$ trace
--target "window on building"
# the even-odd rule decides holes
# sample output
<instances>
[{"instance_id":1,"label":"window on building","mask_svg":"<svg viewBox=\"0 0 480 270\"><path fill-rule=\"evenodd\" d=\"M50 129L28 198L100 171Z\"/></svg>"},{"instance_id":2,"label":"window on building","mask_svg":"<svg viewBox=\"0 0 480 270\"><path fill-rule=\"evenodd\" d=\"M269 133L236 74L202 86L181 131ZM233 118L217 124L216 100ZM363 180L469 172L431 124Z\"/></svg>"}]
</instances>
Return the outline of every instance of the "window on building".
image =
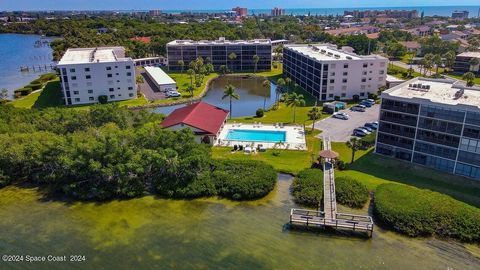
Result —
<instances>
[{"instance_id":1,"label":"window on building","mask_svg":"<svg viewBox=\"0 0 480 270\"><path fill-rule=\"evenodd\" d=\"M381 62L380 65L380 67L385 67L386 63L385 62Z\"/></svg>"},{"instance_id":2,"label":"window on building","mask_svg":"<svg viewBox=\"0 0 480 270\"><path fill-rule=\"evenodd\" d=\"M329 98L333 98L334 96L334 94L329 94Z\"/></svg>"},{"instance_id":3,"label":"window on building","mask_svg":"<svg viewBox=\"0 0 480 270\"><path fill-rule=\"evenodd\" d=\"M331 74L331 76L335 76L335 72L331 72L330 76Z\"/></svg>"},{"instance_id":4,"label":"window on building","mask_svg":"<svg viewBox=\"0 0 480 270\"><path fill-rule=\"evenodd\" d=\"M131 93L130 92L129 97L133 97L134 95L135 94Z\"/></svg>"},{"instance_id":5,"label":"window on building","mask_svg":"<svg viewBox=\"0 0 480 270\"><path fill-rule=\"evenodd\" d=\"M336 68L336 64L330 64L330 68Z\"/></svg>"},{"instance_id":6,"label":"window on building","mask_svg":"<svg viewBox=\"0 0 480 270\"><path fill-rule=\"evenodd\" d=\"M365 95L365 93L364 92L360 92L359 96L360 95L362 97L366 96Z\"/></svg>"},{"instance_id":7,"label":"window on building","mask_svg":"<svg viewBox=\"0 0 480 270\"><path fill-rule=\"evenodd\" d=\"M116 76L120 75L118 74L120 73L116 73Z\"/></svg>"},{"instance_id":8,"label":"window on building","mask_svg":"<svg viewBox=\"0 0 480 270\"><path fill-rule=\"evenodd\" d=\"M115 95L110 95L110 99L115 99Z\"/></svg>"},{"instance_id":9,"label":"window on building","mask_svg":"<svg viewBox=\"0 0 480 270\"><path fill-rule=\"evenodd\" d=\"M380 74L384 74L384 70L380 70L379 73Z\"/></svg>"},{"instance_id":10,"label":"window on building","mask_svg":"<svg viewBox=\"0 0 480 270\"><path fill-rule=\"evenodd\" d=\"M343 68L344 66L344 68L348 68L348 64L344 64Z\"/></svg>"},{"instance_id":11,"label":"window on building","mask_svg":"<svg viewBox=\"0 0 480 270\"><path fill-rule=\"evenodd\" d=\"M93 92L93 90L88 90L87 92L90 94L94 93Z\"/></svg>"},{"instance_id":12,"label":"window on building","mask_svg":"<svg viewBox=\"0 0 480 270\"><path fill-rule=\"evenodd\" d=\"M114 88L109 88L110 93L111 92L114 92Z\"/></svg>"},{"instance_id":13,"label":"window on building","mask_svg":"<svg viewBox=\"0 0 480 270\"><path fill-rule=\"evenodd\" d=\"M341 96L342 97L346 97L346 93L342 93Z\"/></svg>"},{"instance_id":14,"label":"window on building","mask_svg":"<svg viewBox=\"0 0 480 270\"><path fill-rule=\"evenodd\" d=\"M84 68L85 72L90 72L90 68L85 68L85 70Z\"/></svg>"},{"instance_id":15,"label":"window on building","mask_svg":"<svg viewBox=\"0 0 480 270\"><path fill-rule=\"evenodd\" d=\"M133 90L133 87L128 87L128 90Z\"/></svg>"},{"instance_id":16,"label":"window on building","mask_svg":"<svg viewBox=\"0 0 480 270\"><path fill-rule=\"evenodd\" d=\"M330 79L330 83L334 83L336 81L334 79Z\"/></svg>"},{"instance_id":17,"label":"window on building","mask_svg":"<svg viewBox=\"0 0 480 270\"><path fill-rule=\"evenodd\" d=\"M348 74L348 72L343 72L343 76L347 76Z\"/></svg>"},{"instance_id":18,"label":"window on building","mask_svg":"<svg viewBox=\"0 0 480 270\"><path fill-rule=\"evenodd\" d=\"M108 67L110 66L106 67L106 70L111 70L112 68L113 67Z\"/></svg>"},{"instance_id":19,"label":"window on building","mask_svg":"<svg viewBox=\"0 0 480 270\"><path fill-rule=\"evenodd\" d=\"M76 80L77 79L76 76L71 76L71 80Z\"/></svg>"},{"instance_id":20,"label":"window on building","mask_svg":"<svg viewBox=\"0 0 480 270\"><path fill-rule=\"evenodd\" d=\"M89 101L94 101L94 97L89 97Z\"/></svg>"},{"instance_id":21,"label":"window on building","mask_svg":"<svg viewBox=\"0 0 480 270\"><path fill-rule=\"evenodd\" d=\"M127 72L127 76L132 76L132 73L131 72Z\"/></svg>"},{"instance_id":22,"label":"window on building","mask_svg":"<svg viewBox=\"0 0 480 270\"><path fill-rule=\"evenodd\" d=\"M366 82L366 78L362 78L361 80L362 82Z\"/></svg>"},{"instance_id":23,"label":"window on building","mask_svg":"<svg viewBox=\"0 0 480 270\"><path fill-rule=\"evenodd\" d=\"M362 75L367 75L367 73L368 72L364 71L363 70Z\"/></svg>"},{"instance_id":24,"label":"window on building","mask_svg":"<svg viewBox=\"0 0 480 270\"><path fill-rule=\"evenodd\" d=\"M75 69L73 68L71 68L70 71L71 73L75 73Z\"/></svg>"},{"instance_id":25,"label":"window on building","mask_svg":"<svg viewBox=\"0 0 480 270\"><path fill-rule=\"evenodd\" d=\"M368 66L367 62L366 64L365 62L363 65L363 68L367 68Z\"/></svg>"},{"instance_id":26,"label":"window on building","mask_svg":"<svg viewBox=\"0 0 480 270\"><path fill-rule=\"evenodd\" d=\"M132 66L128 65L127 64L126 69L131 69L131 67Z\"/></svg>"},{"instance_id":27,"label":"window on building","mask_svg":"<svg viewBox=\"0 0 480 270\"><path fill-rule=\"evenodd\" d=\"M73 91L74 96L75 95L78 95L79 93L79 91Z\"/></svg>"},{"instance_id":28,"label":"window on building","mask_svg":"<svg viewBox=\"0 0 480 270\"><path fill-rule=\"evenodd\" d=\"M343 83L347 83L347 79L345 78L343 79L342 80Z\"/></svg>"},{"instance_id":29,"label":"window on building","mask_svg":"<svg viewBox=\"0 0 480 270\"><path fill-rule=\"evenodd\" d=\"M79 98L75 98L75 102L80 102L82 100Z\"/></svg>"},{"instance_id":30,"label":"window on building","mask_svg":"<svg viewBox=\"0 0 480 270\"><path fill-rule=\"evenodd\" d=\"M91 79L91 75L86 75L86 79Z\"/></svg>"},{"instance_id":31,"label":"window on building","mask_svg":"<svg viewBox=\"0 0 480 270\"><path fill-rule=\"evenodd\" d=\"M110 78L112 77L112 74L107 74L107 77Z\"/></svg>"}]
</instances>

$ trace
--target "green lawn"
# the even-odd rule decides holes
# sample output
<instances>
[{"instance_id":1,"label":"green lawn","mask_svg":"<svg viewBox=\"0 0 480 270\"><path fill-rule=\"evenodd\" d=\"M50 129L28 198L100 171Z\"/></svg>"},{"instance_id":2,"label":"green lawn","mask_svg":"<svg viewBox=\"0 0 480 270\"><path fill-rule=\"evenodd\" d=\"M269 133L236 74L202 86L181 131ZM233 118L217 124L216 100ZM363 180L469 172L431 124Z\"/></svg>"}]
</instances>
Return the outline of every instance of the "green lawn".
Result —
<instances>
[{"instance_id":1,"label":"green lawn","mask_svg":"<svg viewBox=\"0 0 480 270\"><path fill-rule=\"evenodd\" d=\"M49 82L40 90L24 97L13 101L11 103L13 106L21 108L36 108L40 109L49 107L60 106L64 105L63 104L59 78Z\"/></svg>"},{"instance_id":2,"label":"green lawn","mask_svg":"<svg viewBox=\"0 0 480 270\"><path fill-rule=\"evenodd\" d=\"M349 169L342 171L337 171L335 176L350 176L361 181L371 190L375 190L378 185L390 182L394 182L432 190L449 195L457 199L478 207L480 207L480 182L442 172L395 159L374 154L372 150L357 153L355 162L347 167ZM342 146L334 144L333 149L341 154L347 155L346 150ZM351 157L349 155L346 161Z\"/></svg>"},{"instance_id":3,"label":"green lawn","mask_svg":"<svg viewBox=\"0 0 480 270\"><path fill-rule=\"evenodd\" d=\"M391 64L388 67L388 74L401 79L411 79L409 78L405 77L404 78L403 73L408 71L408 69ZM412 74L413 77L418 77L423 76L419 73L414 71Z\"/></svg>"},{"instance_id":4,"label":"green lawn","mask_svg":"<svg viewBox=\"0 0 480 270\"><path fill-rule=\"evenodd\" d=\"M314 136L320 132L316 131L313 133L307 132L307 141L308 151L280 150L277 152L281 153L277 156L273 155L274 151L269 149L265 152L260 152L256 154L246 155L241 151L231 153L231 147L216 147L212 148L212 156L215 158L219 158L239 160L260 160L272 165L277 171L285 173L297 174L300 171L306 168L310 168L312 164L316 159L321 148L321 140Z\"/></svg>"},{"instance_id":5,"label":"green lawn","mask_svg":"<svg viewBox=\"0 0 480 270\"><path fill-rule=\"evenodd\" d=\"M447 76L452 77L459 80L463 80L462 78L462 74L455 73L449 72L451 73L446 74ZM480 77L476 77L474 81L475 84L480 85Z\"/></svg>"}]
</instances>

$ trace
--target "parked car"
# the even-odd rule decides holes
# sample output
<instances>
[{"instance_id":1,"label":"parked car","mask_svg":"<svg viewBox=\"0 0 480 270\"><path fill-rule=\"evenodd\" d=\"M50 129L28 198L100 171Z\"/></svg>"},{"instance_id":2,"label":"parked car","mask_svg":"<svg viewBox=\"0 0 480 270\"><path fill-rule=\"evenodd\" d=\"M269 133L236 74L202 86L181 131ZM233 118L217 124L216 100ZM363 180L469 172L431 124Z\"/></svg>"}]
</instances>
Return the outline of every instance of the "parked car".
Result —
<instances>
[{"instance_id":1,"label":"parked car","mask_svg":"<svg viewBox=\"0 0 480 270\"><path fill-rule=\"evenodd\" d=\"M374 122L370 122L372 123L367 123L363 126L367 127L372 128L370 129L377 130L378 128L378 123Z\"/></svg>"},{"instance_id":2,"label":"parked car","mask_svg":"<svg viewBox=\"0 0 480 270\"><path fill-rule=\"evenodd\" d=\"M357 128L353 130L353 134L354 136L363 137L367 135L368 135L365 131L365 130Z\"/></svg>"},{"instance_id":3,"label":"parked car","mask_svg":"<svg viewBox=\"0 0 480 270\"><path fill-rule=\"evenodd\" d=\"M168 91L166 94L167 97L179 97L182 95L177 91Z\"/></svg>"},{"instance_id":4,"label":"parked car","mask_svg":"<svg viewBox=\"0 0 480 270\"><path fill-rule=\"evenodd\" d=\"M358 104L361 105L362 105L368 108L372 107L372 106L375 104L367 101L363 101Z\"/></svg>"},{"instance_id":5,"label":"parked car","mask_svg":"<svg viewBox=\"0 0 480 270\"><path fill-rule=\"evenodd\" d=\"M369 133L370 131L370 133L374 131L371 127L365 126L364 126L360 128L366 129Z\"/></svg>"},{"instance_id":6,"label":"parked car","mask_svg":"<svg viewBox=\"0 0 480 270\"><path fill-rule=\"evenodd\" d=\"M360 105L357 105L353 106L349 109L352 111L364 112L366 111L365 106Z\"/></svg>"},{"instance_id":7,"label":"parked car","mask_svg":"<svg viewBox=\"0 0 480 270\"><path fill-rule=\"evenodd\" d=\"M368 128L362 127L358 127L357 129L363 130L366 134L370 134L372 132L367 129Z\"/></svg>"},{"instance_id":8,"label":"parked car","mask_svg":"<svg viewBox=\"0 0 480 270\"><path fill-rule=\"evenodd\" d=\"M345 113L341 112L336 112L338 113L335 113L331 116L334 118L340 119L347 120L349 119L349 115Z\"/></svg>"},{"instance_id":9,"label":"parked car","mask_svg":"<svg viewBox=\"0 0 480 270\"><path fill-rule=\"evenodd\" d=\"M366 99L362 101L368 102L374 104L376 103L375 100L371 99Z\"/></svg>"}]
</instances>

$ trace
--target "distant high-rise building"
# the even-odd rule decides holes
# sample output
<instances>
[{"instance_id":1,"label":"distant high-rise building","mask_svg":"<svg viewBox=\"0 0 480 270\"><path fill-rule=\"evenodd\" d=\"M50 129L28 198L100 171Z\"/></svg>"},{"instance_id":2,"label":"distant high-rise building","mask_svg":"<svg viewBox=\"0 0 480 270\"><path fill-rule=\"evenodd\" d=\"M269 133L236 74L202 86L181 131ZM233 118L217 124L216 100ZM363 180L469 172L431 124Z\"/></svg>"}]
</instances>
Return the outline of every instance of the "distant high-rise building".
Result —
<instances>
[{"instance_id":1,"label":"distant high-rise building","mask_svg":"<svg viewBox=\"0 0 480 270\"><path fill-rule=\"evenodd\" d=\"M469 14L469 11L463 10L465 11L459 11L457 10L452 12L452 16L451 17L455 19L464 19L468 18Z\"/></svg>"},{"instance_id":2,"label":"distant high-rise building","mask_svg":"<svg viewBox=\"0 0 480 270\"><path fill-rule=\"evenodd\" d=\"M232 8L233 9L231 10L236 12L236 16L241 17L247 17L248 15L248 10L249 9L240 7L236 6L238 7Z\"/></svg>"},{"instance_id":3,"label":"distant high-rise building","mask_svg":"<svg viewBox=\"0 0 480 270\"><path fill-rule=\"evenodd\" d=\"M150 16L156 17L161 16L162 13L161 10L150 10L149 13Z\"/></svg>"},{"instance_id":4,"label":"distant high-rise building","mask_svg":"<svg viewBox=\"0 0 480 270\"><path fill-rule=\"evenodd\" d=\"M275 7L271 10L271 16L275 17L278 16L284 16L285 14L285 10L281 8Z\"/></svg>"}]
</instances>

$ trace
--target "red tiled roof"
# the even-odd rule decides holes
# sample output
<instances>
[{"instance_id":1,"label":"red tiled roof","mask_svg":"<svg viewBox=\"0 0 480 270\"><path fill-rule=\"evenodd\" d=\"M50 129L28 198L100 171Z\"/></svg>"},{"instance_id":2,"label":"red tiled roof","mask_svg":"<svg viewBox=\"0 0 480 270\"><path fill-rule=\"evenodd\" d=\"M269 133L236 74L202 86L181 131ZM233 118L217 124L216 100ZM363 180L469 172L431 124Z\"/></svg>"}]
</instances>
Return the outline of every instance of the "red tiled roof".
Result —
<instances>
[{"instance_id":1,"label":"red tiled roof","mask_svg":"<svg viewBox=\"0 0 480 270\"><path fill-rule=\"evenodd\" d=\"M130 38L130 40L135 41L137 41L147 44L151 42L151 37L132 37L134 38Z\"/></svg>"},{"instance_id":2,"label":"red tiled roof","mask_svg":"<svg viewBox=\"0 0 480 270\"><path fill-rule=\"evenodd\" d=\"M165 128L173 126L180 124L185 124L192 127L202 130L209 133L209 134L216 135L223 124L229 113L229 111L216 107L204 102L199 102L175 110L168 116L162 121L161 126Z\"/></svg>"}]
</instances>

